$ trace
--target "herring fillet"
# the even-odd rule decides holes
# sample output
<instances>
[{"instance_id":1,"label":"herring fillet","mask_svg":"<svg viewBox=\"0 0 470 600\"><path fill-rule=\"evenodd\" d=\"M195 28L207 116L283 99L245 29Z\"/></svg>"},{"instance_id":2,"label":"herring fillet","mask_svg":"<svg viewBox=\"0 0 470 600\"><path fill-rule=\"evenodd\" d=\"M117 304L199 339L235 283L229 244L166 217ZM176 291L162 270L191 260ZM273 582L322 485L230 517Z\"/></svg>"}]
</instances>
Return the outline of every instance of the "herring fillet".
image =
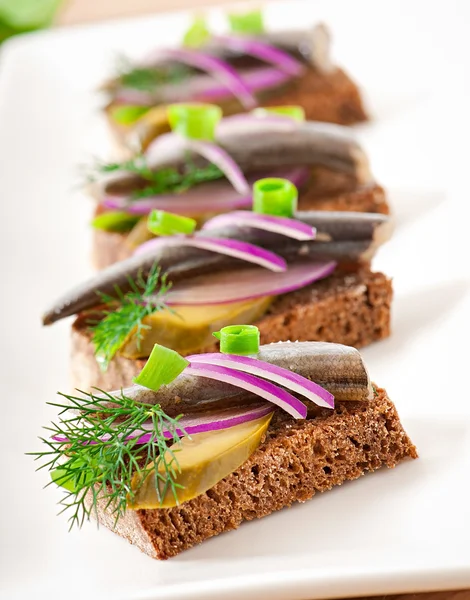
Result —
<instances>
[{"instance_id":1,"label":"herring fillet","mask_svg":"<svg viewBox=\"0 0 470 600\"><path fill-rule=\"evenodd\" d=\"M317 260L330 260L352 262L369 262L378 247L390 238L392 227L392 220L385 215L374 213L357 213L328 211L308 211L295 213L296 218L317 228L317 240L299 242L277 234L269 234L263 231L233 227L199 231L195 235L202 236L234 238L256 244L275 252L290 262L299 258ZM223 269L232 269L245 264L239 260L205 251L187 247L172 247L168 246L144 252L114 264L67 292L45 311L43 318L43 325L51 324L61 319L99 305L100 301L98 292L114 295L117 285L123 292L129 290L129 278L135 279L139 273L146 274L156 262L160 266L162 273L168 273L169 280L174 282Z\"/></svg>"},{"instance_id":2,"label":"herring fillet","mask_svg":"<svg viewBox=\"0 0 470 600\"><path fill-rule=\"evenodd\" d=\"M335 396L335 401L370 401L373 397L373 390L367 369L360 353L354 348L340 344L324 342L278 342L261 346L256 358L296 373L322 386ZM122 390L110 392L110 396L118 397L122 394L139 402L151 404L160 404L165 411L182 412L214 403L219 407L245 401L251 396L236 387L219 381L194 377L183 373L179 377L156 392L135 384Z\"/></svg>"},{"instance_id":3,"label":"herring fillet","mask_svg":"<svg viewBox=\"0 0 470 600\"><path fill-rule=\"evenodd\" d=\"M252 123L240 121L240 114L234 117L222 119L216 129L216 143L228 153L245 174L266 170L283 169L320 166L355 177L359 185L372 182L369 160L364 150L345 127L339 125L311 121L286 123L281 128L278 123L268 119L257 118L255 130ZM159 137L148 147L145 156L150 167L154 170L170 167L177 167L187 163L187 147L182 139L170 133ZM94 185L94 194L99 201L100 195L117 193L125 197L143 181L133 174L117 175L108 175ZM204 165L207 161L195 155L193 159L195 165ZM218 182L212 182L208 185L213 185ZM190 190L184 194L192 194Z\"/></svg>"}]
</instances>

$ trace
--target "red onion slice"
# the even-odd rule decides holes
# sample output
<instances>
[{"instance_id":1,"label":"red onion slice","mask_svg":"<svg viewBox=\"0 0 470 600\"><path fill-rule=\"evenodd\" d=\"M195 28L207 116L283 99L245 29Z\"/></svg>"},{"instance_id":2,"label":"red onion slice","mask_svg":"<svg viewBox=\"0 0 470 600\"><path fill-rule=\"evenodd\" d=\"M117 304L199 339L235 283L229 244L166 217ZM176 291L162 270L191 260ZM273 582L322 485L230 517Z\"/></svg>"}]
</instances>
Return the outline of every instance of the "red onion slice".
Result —
<instances>
[{"instance_id":1,"label":"red onion slice","mask_svg":"<svg viewBox=\"0 0 470 600\"><path fill-rule=\"evenodd\" d=\"M148 241L137 248L134 255L153 251L166 245L181 246L185 245L222 254L243 260L258 265L275 272L281 272L287 270L287 265L284 259L276 254L256 245L233 239L216 238L188 236L162 236Z\"/></svg>"},{"instance_id":2,"label":"red onion slice","mask_svg":"<svg viewBox=\"0 0 470 600\"><path fill-rule=\"evenodd\" d=\"M260 67L262 68L253 69L245 73L241 73L241 76L252 93L265 89L280 86L286 83L290 78L287 74L275 68L269 67ZM229 92L225 86L219 86L208 88L195 94L195 98L203 99L206 101L211 100L211 101L223 99L227 97Z\"/></svg>"},{"instance_id":3,"label":"red onion slice","mask_svg":"<svg viewBox=\"0 0 470 600\"><path fill-rule=\"evenodd\" d=\"M311 226L295 219L270 215L260 214L248 211L234 211L229 213L219 215L207 221L202 228L208 230L215 228L227 226L246 227L251 227L280 234L295 239L303 241L315 239L316 230Z\"/></svg>"},{"instance_id":4,"label":"red onion slice","mask_svg":"<svg viewBox=\"0 0 470 600\"><path fill-rule=\"evenodd\" d=\"M241 196L234 190L229 190L213 198L210 197L195 199L186 196L186 194L176 195L161 195L133 201L126 197L108 195L103 198L102 205L107 208L124 210L132 214L143 215L147 215L153 210L163 210L181 215L195 216L207 213L216 213L233 210L239 208L248 208L252 206L252 198L251 194L247 196Z\"/></svg>"},{"instance_id":5,"label":"red onion slice","mask_svg":"<svg viewBox=\"0 0 470 600\"><path fill-rule=\"evenodd\" d=\"M282 71L294 77L298 77L304 72L305 68L302 64L287 53L271 45L254 38L245 36L225 35L216 37L216 41L233 51L242 53L256 58L262 61L273 65Z\"/></svg>"},{"instance_id":6,"label":"red onion slice","mask_svg":"<svg viewBox=\"0 0 470 600\"><path fill-rule=\"evenodd\" d=\"M144 63L149 65L169 61L176 61L209 73L222 82L240 101L246 109L254 108L258 103L251 92L250 88L236 70L228 63L221 59L196 50L178 49L162 49L150 55Z\"/></svg>"},{"instance_id":7,"label":"red onion slice","mask_svg":"<svg viewBox=\"0 0 470 600\"><path fill-rule=\"evenodd\" d=\"M183 436L183 431L189 435L199 433L203 433L225 429L264 417L274 410L272 404L260 403L255 405L251 404L246 407L240 407L224 409L196 415L187 415L182 417L178 422L181 428L176 428L176 432L179 436ZM142 444L147 443L151 440L153 435L152 431L154 426L152 422L142 424L142 429L127 437L126 440L131 440L137 438L136 444ZM64 443L68 443L68 438L61 436L53 436L52 439L57 442ZM167 429L163 429L162 432L165 438L171 439L174 434ZM111 439L111 434L99 437L101 442ZM90 441L91 446L97 443L95 441Z\"/></svg>"},{"instance_id":8,"label":"red onion slice","mask_svg":"<svg viewBox=\"0 0 470 600\"><path fill-rule=\"evenodd\" d=\"M287 272L279 273L253 268L240 269L232 272L229 278L225 272L216 273L197 277L190 280L174 284L165 297L165 302L170 306L225 304L267 296L278 296L307 286L315 281L329 276L334 270L336 266L336 262L300 262L288 266Z\"/></svg>"},{"instance_id":9,"label":"red onion slice","mask_svg":"<svg viewBox=\"0 0 470 600\"><path fill-rule=\"evenodd\" d=\"M221 84L209 75L197 75L182 83L172 83L159 86L157 94L128 88L120 88L116 92L112 101L119 103L147 106L153 105L157 102L170 103L192 100L207 101L219 101L231 96L231 90L225 85ZM290 79L289 75L275 68L263 67L252 69L245 72L242 70L238 73L252 94L261 90L280 86Z\"/></svg>"},{"instance_id":10,"label":"red onion slice","mask_svg":"<svg viewBox=\"0 0 470 600\"><path fill-rule=\"evenodd\" d=\"M199 140L185 139L185 147L207 159L211 163L215 165L223 172L226 177L232 184L235 190L240 194L249 195L251 191L250 187L243 173L240 168L229 154L219 146L217 144L206 141Z\"/></svg>"},{"instance_id":11,"label":"red onion slice","mask_svg":"<svg viewBox=\"0 0 470 600\"><path fill-rule=\"evenodd\" d=\"M178 422L188 435L192 434L210 432L225 429L239 425L243 423L261 418L272 412L273 408L271 404L262 403L245 407L240 407L224 409L196 415L187 415L182 417ZM143 429L148 430L153 428L153 423L143 424ZM165 437L173 437L170 432L164 431ZM177 430L178 435L182 434L181 429ZM148 440L150 436L146 439L144 435L143 443Z\"/></svg>"},{"instance_id":12,"label":"red onion slice","mask_svg":"<svg viewBox=\"0 0 470 600\"><path fill-rule=\"evenodd\" d=\"M185 375L193 375L213 379L227 383L243 389L263 398L281 408L296 419L305 419L307 415L307 409L304 403L285 390L271 383L253 375L240 372L230 368L215 365L199 363L191 363L184 371Z\"/></svg>"},{"instance_id":13,"label":"red onion slice","mask_svg":"<svg viewBox=\"0 0 470 600\"><path fill-rule=\"evenodd\" d=\"M132 214L146 215L155 209L171 212L182 215L195 216L207 213L220 213L243 208L252 208L252 197L251 188L248 194L241 195L223 180L199 184L183 193L177 194L165 194L134 200L127 196L105 195L101 203L105 208L123 210ZM259 174L257 178L270 177L277 177L286 178L300 189L309 178L309 170L305 168L298 168L289 170L272 171ZM249 177L248 185L254 182L255 178Z\"/></svg>"},{"instance_id":14,"label":"red onion slice","mask_svg":"<svg viewBox=\"0 0 470 600\"><path fill-rule=\"evenodd\" d=\"M316 383L289 370L252 357L218 353L211 353L207 354L199 354L186 357L192 365L198 363L216 365L230 368L250 374L268 379L273 382L289 389L307 398L319 406L330 408L334 408L334 395Z\"/></svg>"},{"instance_id":15,"label":"red onion slice","mask_svg":"<svg viewBox=\"0 0 470 600\"><path fill-rule=\"evenodd\" d=\"M146 158L149 165L158 164L162 161L167 161L171 162L171 157L180 158L184 157L188 151L199 155L206 159L210 163L216 165L230 182L238 193L246 195L250 195L251 189L242 171L230 154L217 144L206 140L202 140L187 138L176 133L169 133L158 137L150 144L146 151Z\"/></svg>"}]
</instances>

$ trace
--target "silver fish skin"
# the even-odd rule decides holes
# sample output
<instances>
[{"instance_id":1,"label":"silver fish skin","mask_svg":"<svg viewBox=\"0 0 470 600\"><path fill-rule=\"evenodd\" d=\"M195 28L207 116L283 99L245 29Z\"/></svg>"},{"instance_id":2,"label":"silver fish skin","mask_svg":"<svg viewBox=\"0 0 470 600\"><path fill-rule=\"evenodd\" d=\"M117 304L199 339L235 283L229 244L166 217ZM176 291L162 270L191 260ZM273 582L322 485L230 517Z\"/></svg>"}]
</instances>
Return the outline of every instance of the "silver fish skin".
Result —
<instances>
[{"instance_id":1,"label":"silver fish skin","mask_svg":"<svg viewBox=\"0 0 470 600\"><path fill-rule=\"evenodd\" d=\"M257 120L255 136L252 122L241 120L236 116L222 119L216 131L216 141L231 157L246 175L259 171L270 172L274 169L284 169L321 166L353 176L360 185L369 183L373 180L368 159L364 150L351 134L348 128L333 124L310 121L299 123L294 122L280 126L279 122L261 118ZM180 167L187 162L187 150L184 140L173 134L159 136L146 151L147 163L154 170L170 167ZM92 189L92 196L98 200L105 194L114 194L128 196L144 181L134 175L126 175L112 176L108 175L95 183ZM207 165L207 160L194 155L193 160L197 166ZM184 193L188 198L191 194L191 189ZM198 185L194 188L196 195Z\"/></svg>"},{"instance_id":2,"label":"silver fish skin","mask_svg":"<svg viewBox=\"0 0 470 600\"><path fill-rule=\"evenodd\" d=\"M370 401L373 397L373 389L367 369L359 352L354 348L338 344L323 342L280 342L261 346L255 358L292 371L322 386L335 396L335 401ZM234 405L251 400L259 401L259 397L249 394L232 385L217 381L183 374L156 392L138 385L133 385L125 389L111 392L111 396L119 397L122 393L138 402L150 404L160 404L165 411L174 414L196 409L203 409L213 405Z\"/></svg>"},{"instance_id":3,"label":"silver fish skin","mask_svg":"<svg viewBox=\"0 0 470 600\"><path fill-rule=\"evenodd\" d=\"M296 211L293 218L316 228L316 238L308 243L348 241L362 241L373 242L378 246L389 240L393 231L393 220L390 216L379 213L371 213L340 211ZM241 239L262 245L268 245L273 248L277 246L282 250L288 240L285 236L252 229L248 227L231 225L212 229L203 229L196 234L200 237L224 237Z\"/></svg>"},{"instance_id":4,"label":"silver fish skin","mask_svg":"<svg viewBox=\"0 0 470 600\"><path fill-rule=\"evenodd\" d=\"M387 216L373 213L346 213L330 211L307 211L297 213L296 218L317 228L318 240L299 242L283 236L253 229L230 227L199 231L196 235L200 237L221 237L237 239L259 245L274 251L289 261L294 261L298 258L308 258L344 262L369 262L379 246L390 238L393 223ZM146 274L155 263L159 264L162 273L167 273L169 281L175 282L206 273L245 266L245 262L204 250L183 246L179 247L165 247L139 254L114 264L72 289L56 301L43 315L43 324L47 325L90 308L97 306L100 302L98 292L113 295L117 286L123 291L129 290L129 278L135 279L139 273Z\"/></svg>"},{"instance_id":5,"label":"silver fish skin","mask_svg":"<svg viewBox=\"0 0 470 600\"><path fill-rule=\"evenodd\" d=\"M280 128L278 124L267 119L256 125L256 135L253 135L253 129L250 123L243 124L235 117L222 120L217 131L217 141L231 156L244 172L273 167L298 167L321 166L354 176L359 184L371 183L372 179L368 158L361 146L354 138L348 128L339 125L309 121L293 123L291 127Z\"/></svg>"},{"instance_id":6,"label":"silver fish skin","mask_svg":"<svg viewBox=\"0 0 470 600\"><path fill-rule=\"evenodd\" d=\"M209 252L186 248L166 248L159 251L133 256L123 261L114 264L82 283L76 286L57 300L53 306L46 310L43 316L43 325L49 325L63 318L77 314L82 311L97 306L101 303L99 293L115 295L117 287L123 292L130 291L129 278L134 279L141 273L145 276L156 263L160 264L161 272L172 276L168 279L176 281L193 273L204 274L218 267L220 256Z\"/></svg>"},{"instance_id":7,"label":"silver fish skin","mask_svg":"<svg viewBox=\"0 0 470 600\"><path fill-rule=\"evenodd\" d=\"M319 72L328 73L335 69L331 59L330 40L330 33L327 27L321 23L307 30L290 30L266 33L256 36L257 40L267 43L288 53L299 61L311 66ZM130 90L135 103L150 106L201 99L206 99L207 94L214 86L214 78L209 75L194 70L189 77L177 82L162 84L152 91ZM264 68L275 68L260 61L233 51L225 45L213 38L205 47L210 54L227 61L233 63L239 75L249 80L255 71ZM123 88L118 79L114 79L104 84L103 91L110 93L116 101L129 98L129 88ZM254 92L261 106L265 97L271 96L293 79L287 75L277 83ZM219 103L223 105L232 99L229 92L226 98L220 98ZM147 59L145 66L149 63Z\"/></svg>"},{"instance_id":8,"label":"silver fish skin","mask_svg":"<svg viewBox=\"0 0 470 600\"><path fill-rule=\"evenodd\" d=\"M268 119L256 119L256 135L253 135L253 123L238 116L223 118L216 129L216 141L233 159L245 173L268 168L278 168L322 166L353 175L361 185L372 181L368 158L359 143L352 136L349 128L335 124L310 121L288 123L282 126L279 122ZM186 160L187 152L184 142L172 133L157 139L147 150L148 163L155 169L170 164L181 164Z\"/></svg>"},{"instance_id":9,"label":"silver fish skin","mask_svg":"<svg viewBox=\"0 0 470 600\"><path fill-rule=\"evenodd\" d=\"M327 26L323 23L319 23L308 29L297 29L266 32L261 34L256 35L255 39L280 49L309 64L315 68L323 72L329 72L332 68L331 55L331 35ZM210 53L226 60L232 60L240 55L231 50L218 41L216 37L215 41L211 41L203 48L207 48Z\"/></svg>"}]
</instances>

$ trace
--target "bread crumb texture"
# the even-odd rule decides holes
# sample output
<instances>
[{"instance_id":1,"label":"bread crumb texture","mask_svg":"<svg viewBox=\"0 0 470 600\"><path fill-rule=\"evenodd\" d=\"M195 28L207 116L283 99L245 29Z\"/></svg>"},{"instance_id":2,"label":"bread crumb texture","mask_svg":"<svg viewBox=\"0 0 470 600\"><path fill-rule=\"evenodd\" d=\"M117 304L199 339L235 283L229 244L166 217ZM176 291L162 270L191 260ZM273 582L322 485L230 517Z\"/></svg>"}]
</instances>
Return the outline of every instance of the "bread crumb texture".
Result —
<instances>
[{"instance_id":1,"label":"bread crumb texture","mask_svg":"<svg viewBox=\"0 0 470 600\"><path fill-rule=\"evenodd\" d=\"M114 518L100 504L98 514L99 521L154 558L167 559L216 535L237 528L242 522L263 517L294 503L309 500L318 492L322 492L384 466L392 468L407 458L417 458L417 451L401 425L396 409L384 390L379 388L372 402L341 402L334 411L320 410L315 417L304 421L295 421L283 414L278 414L269 429L265 440L252 456L236 471L202 495L175 508L128 511L114 529Z\"/></svg>"}]
</instances>

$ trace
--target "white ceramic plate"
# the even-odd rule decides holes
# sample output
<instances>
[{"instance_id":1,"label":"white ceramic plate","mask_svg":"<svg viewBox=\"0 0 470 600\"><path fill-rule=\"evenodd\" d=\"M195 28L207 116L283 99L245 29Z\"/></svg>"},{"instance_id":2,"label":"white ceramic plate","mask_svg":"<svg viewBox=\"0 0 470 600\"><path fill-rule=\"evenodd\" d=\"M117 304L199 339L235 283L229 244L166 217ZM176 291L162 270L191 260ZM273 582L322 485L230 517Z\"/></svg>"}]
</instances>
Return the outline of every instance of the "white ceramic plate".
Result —
<instances>
[{"instance_id":1,"label":"white ceramic plate","mask_svg":"<svg viewBox=\"0 0 470 600\"><path fill-rule=\"evenodd\" d=\"M140 54L155 44L176 43L190 18L182 14L48 32L17 39L4 46L0 63L1 294L2 350L1 401L0 588L2 597L164 599L304 599L470 586L470 484L470 403L467 380L469 359L468 172L470 42L468 36L470 6L464 1L326 1L272 5L267 13L272 26L293 26L326 19L335 32L335 55L365 86L377 120L357 131L371 155L376 177L389 188L398 223L394 239L377 257L376 266L395 276L394 336L364 352L375 381L387 387L422 458L370 476L212 540L165 563L155 562L106 530L89 525L69 535L65 517L56 518L58 490L41 488L48 475L34 472L32 460L23 453L39 448L35 437L55 413L44 402L54 399L55 390L68 390L68 322L43 330L39 325L41 309L57 295L88 274L90 202L77 189L77 165L108 151L108 133L96 110L99 103L92 90L108 72L116 53Z\"/></svg>"}]
</instances>

